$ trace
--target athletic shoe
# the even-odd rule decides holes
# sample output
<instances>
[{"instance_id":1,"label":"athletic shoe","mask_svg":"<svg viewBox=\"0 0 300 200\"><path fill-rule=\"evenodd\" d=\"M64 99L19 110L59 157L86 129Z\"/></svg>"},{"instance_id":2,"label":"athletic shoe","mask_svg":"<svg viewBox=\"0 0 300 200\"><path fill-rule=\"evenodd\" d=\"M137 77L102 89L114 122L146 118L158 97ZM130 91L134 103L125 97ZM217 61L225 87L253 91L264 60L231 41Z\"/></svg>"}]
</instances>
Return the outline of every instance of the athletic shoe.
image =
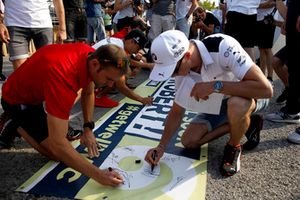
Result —
<instances>
[{"instance_id":1,"label":"athletic shoe","mask_svg":"<svg viewBox=\"0 0 300 200\"><path fill-rule=\"evenodd\" d=\"M287 99L288 93L288 88L285 88L282 92L277 98L276 100L276 104L281 105L285 104Z\"/></svg>"},{"instance_id":2,"label":"athletic shoe","mask_svg":"<svg viewBox=\"0 0 300 200\"><path fill-rule=\"evenodd\" d=\"M76 130L69 126L67 134L67 139L70 141L76 140L80 138L83 132L82 130Z\"/></svg>"},{"instance_id":3,"label":"athletic shoe","mask_svg":"<svg viewBox=\"0 0 300 200\"><path fill-rule=\"evenodd\" d=\"M246 150L251 150L255 148L259 143L260 141L260 131L262 130L263 124L263 120L262 116L256 114L251 116L251 120L250 125L246 133L245 132L246 139L247 137L247 142L244 143L242 147Z\"/></svg>"},{"instance_id":4,"label":"athletic shoe","mask_svg":"<svg viewBox=\"0 0 300 200\"><path fill-rule=\"evenodd\" d=\"M292 143L299 144L300 144L300 127L296 128L294 132L290 133L287 138L288 141Z\"/></svg>"},{"instance_id":5,"label":"athletic shoe","mask_svg":"<svg viewBox=\"0 0 300 200\"><path fill-rule=\"evenodd\" d=\"M270 83L271 83L272 87L274 87L274 85L273 78L268 76L267 78Z\"/></svg>"},{"instance_id":6,"label":"athletic shoe","mask_svg":"<svg viewBox=\"0 0 300 200\"><path fill-rule=\"evenodd\" d=\"M231 176L235 174L240 170L240 165L241 151L241 145L239 145L235 146L235 147L228 144L225 146L224 153L224 154L221 167L221 171L222 175L227 176Z\"/></svg>"},{"instance_id":7,"label":"athletic shoe","mask_svg":"<svg viewBox=\"0 0 300 200\"><path fill-rule=\"evenodd\" d=\"M300 123L300 112L296 114L288 114L282 111L278 111L278 112L267 114L265 117L265 119L270 121L277 122L294 123Z\"/></svg>"},{"instance_id":8,"label":"athletic shoe","mask_svg":"<svg viewBox=\"0 0 300 200\"><path fill-rule=\"evenodd\" d=\"M0 133L1 133L5 125L8 121L10 118L10 116L6 113L8 112L3 112L0 116Z\"/></svg>"},{"instance_id":9,"label":"athletic shoe","mask_svg":"<svg viewBox=\"0 0 300 200\"><path fill-rule=\"evenodd\" d=\"M95 105L96 107L111 108L118 106L119 104L118 102L111 99L106 95L103 96L98 98L97 96L95 99Z\"/></svg>"},{"instance_id":10,"label":"athletic shoe","mask_svg":"<svg viewBox=\"0 0 300 200\"><path fill-rule=\"evenodd\" d=\"M0 149L8 149L12 147L14 142L14 138L15 140L16 136L19 136L17 132L16 127L11 119L7 121L7 122L3 128L3 129L0 135Z\"/></svg>"},{"instance_id":11,"label":"athletic shoe","mask_svg":"<svg viewBox=\"0 0 300 200\"><path fill-rule=\"evenodd\" d=\"M5 81L6 80L6 76L2 73L0 73L0 81Z\"/></svg>"}]
</instances>

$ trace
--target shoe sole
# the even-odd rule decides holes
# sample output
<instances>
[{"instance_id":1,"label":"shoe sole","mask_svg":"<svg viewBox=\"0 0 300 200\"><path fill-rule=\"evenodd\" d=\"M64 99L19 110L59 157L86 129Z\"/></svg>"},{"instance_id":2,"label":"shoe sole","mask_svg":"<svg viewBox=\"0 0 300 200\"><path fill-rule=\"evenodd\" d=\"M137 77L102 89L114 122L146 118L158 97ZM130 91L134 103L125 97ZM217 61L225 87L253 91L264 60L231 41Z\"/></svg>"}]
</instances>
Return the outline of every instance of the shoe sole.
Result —
<instances>
[{"instance_id":1,"label":"shoe sole","mask_svg":"<svg viewBox=\"0 0 300 200\"><path fill-rule=\"evenodd\" d=\"M298 120L282 120L270 119L266 119L266 120L274 122L283 123L296 124L300 124L300 119Z\"/></svg>"},{"instance_id":2,"label":"shoe sole","mask_svg":"<svg viewBox=\"0 0 300 200\"><path fill-rule=\"evenodd\" d=\"M276 105L285 105L286 103L286 101L282 102L276 102Z\"/></svg>"}]
</instances>

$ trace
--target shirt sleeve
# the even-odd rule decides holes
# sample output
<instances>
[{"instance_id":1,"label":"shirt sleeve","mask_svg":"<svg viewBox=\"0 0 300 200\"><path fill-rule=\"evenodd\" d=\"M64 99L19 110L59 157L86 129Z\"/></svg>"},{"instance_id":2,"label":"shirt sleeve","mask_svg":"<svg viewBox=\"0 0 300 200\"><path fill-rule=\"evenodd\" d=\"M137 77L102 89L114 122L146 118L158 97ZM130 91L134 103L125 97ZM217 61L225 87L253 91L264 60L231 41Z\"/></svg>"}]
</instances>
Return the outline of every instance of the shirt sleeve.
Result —
<instances>
[{"instance_id":1,"label":"shirt sleeve","mask_svg":"<svg viewBox=\"0 0 300 200\"><path fill-rule=\"evenodd\" d=\"M220 61L221 65L224 69L225 70L231 70L234 75L240 80L242 80L245 75L250 68L255 64L247 53L235 39L231 38L224 38L224 39L220 45L220 53L221 51L220 57Z\"/></svg>"}]
</instances>

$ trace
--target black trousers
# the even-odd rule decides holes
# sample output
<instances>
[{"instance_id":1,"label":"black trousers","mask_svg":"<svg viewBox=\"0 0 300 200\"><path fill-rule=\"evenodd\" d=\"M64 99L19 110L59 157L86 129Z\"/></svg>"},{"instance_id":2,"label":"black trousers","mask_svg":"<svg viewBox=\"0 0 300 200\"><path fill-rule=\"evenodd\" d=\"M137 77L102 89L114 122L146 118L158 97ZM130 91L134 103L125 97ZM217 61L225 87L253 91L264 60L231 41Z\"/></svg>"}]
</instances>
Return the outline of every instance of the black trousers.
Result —
<instances>
[{"instance_id":1,"label":"black trousers","mask_svg":"<svg viewBox=\"0 0 300 200\"><path fill-rule=\"evenodd\" d=\"M287 58L287 64L289 76L289 91L286 106L282 110L290 114L295 114L300 112L300 32L297 31L296 27L296 23L297 19L300 14L300 0L288 0L288 9L286 25L286 36Z\"/></svg>"}]
</instances>

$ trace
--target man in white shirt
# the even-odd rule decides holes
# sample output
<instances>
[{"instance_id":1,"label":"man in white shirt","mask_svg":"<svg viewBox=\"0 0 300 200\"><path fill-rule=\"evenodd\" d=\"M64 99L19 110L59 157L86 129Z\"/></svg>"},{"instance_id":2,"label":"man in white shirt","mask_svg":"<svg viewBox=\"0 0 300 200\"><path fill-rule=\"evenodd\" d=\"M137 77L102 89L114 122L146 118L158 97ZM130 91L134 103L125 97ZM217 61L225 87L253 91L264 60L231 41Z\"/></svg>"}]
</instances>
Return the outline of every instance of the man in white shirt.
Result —
<instances>
[{"instance_id":1,"label":"man in white shirt","mask_svg":"<svg viewBox=\"0 0 300 200\"><path fill-rule=\"evenodd\" d=\"M148 151L145 160L151 164L156 165L162 156L169 141L180 125L185 108L179 105L181 103L176 101L176 96L179 92L180 80L187 78L201 77L202 81L197 83L192 87L191 92L187 98L192 97L199 101L203 101L208 100L209 96L214 93L223 94L224 98L220 105L220 114L216 115L201 113L194 118L181 137L181 141L185 148L197 148L206 143L229 132L231 137L225 147L223 160L221 164L221 171L224 176L231 176L238 172L240 168L240 162L241 148L240 141L244 134L252 132L249 128L251 114L264 108L268 105L268 99L263 99L272 97L273 93L272 87L259 68L234 38L223 34L214 34L205 38L203 41L195 40L189 41L182 32L174 30L175 31L167 31L158 36L152 43L151 50L155 65L150 75L150 79L157 81L162 81L166 80L172 76L175 76L175 85L176 89L175 100L166 120L165 127L162 137L158 146ZM252 127L257 129L255 138L261 129L261 123L256 126ZM151 158L155 149L157 153L156 159ZM257 146L257 142L253 147Z\"/></svg>"},{"instance_id":2,"label":"man in white shirt","mask_svg":"<svg viewBox=\"0 0 300 200\"><path fill-rule=\"evenodd\" d=\"M256 40L255 34L256 26L257 9L260 3L260 0L249 0L245 1L235 0L229 0L231 1L226 1L226 5L227 9L226 17L227 21L225 27L225 33L235 38L241 45L249 55L255 62L254 48Z\"/></svg>"}]
</instances>

